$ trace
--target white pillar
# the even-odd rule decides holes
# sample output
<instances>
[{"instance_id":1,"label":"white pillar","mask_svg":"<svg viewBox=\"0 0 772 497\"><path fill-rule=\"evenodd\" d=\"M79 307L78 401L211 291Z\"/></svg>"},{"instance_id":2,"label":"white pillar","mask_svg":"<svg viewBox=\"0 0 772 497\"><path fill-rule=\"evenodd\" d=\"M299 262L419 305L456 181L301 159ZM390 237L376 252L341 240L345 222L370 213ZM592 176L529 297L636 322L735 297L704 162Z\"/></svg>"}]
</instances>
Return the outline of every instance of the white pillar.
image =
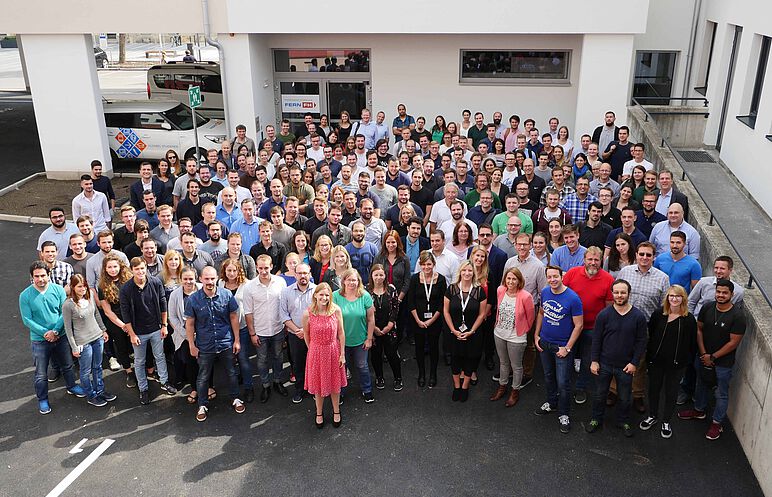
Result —
<instances>
[{"instance_id":1,"label":"white pillar","mask_svg":"<svg viewBox=\"0 0 772 497\"><path fill-rule=\"evenodd\" d=\"M603 123L604 113L609 110L615 112L618 125L623 125L630 94L633 57L633 35L584 34L580 59L575 130L573 134L575 141L583 133L591 134L595 128Z\"/></svg>"},{"instance_id":2,"label":"white pillar","mask_svg":"<svg viewBox=\"0 0 772 497\"><path fill-rule=\"evenodd\" d=\"M30 92L30 87L29 80L27 72L24 51L22 36L17 34L17 42L22 71L24 82L25 91Z\"/></svg>"},{"instance_id":3,"label":"white pillar","mask_svg":"<svg viewBox=\"0 0 772 497\"><path fill-rule=\"evenodd\" d=\"M274 124L275 116L271 54L263 35L245 34L228 34L220 33L217 40L222 44L225 55L225 63L221 70L225 75L225 91L228 97L228 114L229 124L233 129L227 130L230 137L235 136L235 126L242 124L247 127L247 135L257 142L261 139L265 124ZM256 129L259 120L260 129Z\"/></svg>"},{"instance_id":4,"label":"white pillar","mask_svg":"<svg viewBox=\"0 0 772 497\"><path fill-rule=\"evenodd\" d=\"M93 50L93 39L91 34L59 34L55 35L23 34L25 59L46 173L50 179L73 179L81 174L90 172L90 162L95 159L101 160L106 173L112 168L107 139L103 109Z\"/></svg>"}]
</instances>

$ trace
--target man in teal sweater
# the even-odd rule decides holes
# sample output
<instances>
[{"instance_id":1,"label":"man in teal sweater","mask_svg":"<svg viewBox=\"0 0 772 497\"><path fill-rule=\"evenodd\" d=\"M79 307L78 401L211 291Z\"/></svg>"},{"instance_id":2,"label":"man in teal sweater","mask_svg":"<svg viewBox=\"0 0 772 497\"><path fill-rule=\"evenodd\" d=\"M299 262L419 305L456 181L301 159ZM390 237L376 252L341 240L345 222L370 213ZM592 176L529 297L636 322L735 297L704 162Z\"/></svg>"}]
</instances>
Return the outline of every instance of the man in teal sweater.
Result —
<instances>
[{"instance_id":1,"label":"man in teal sweater","mask_svg":"<svg viewBox=\"0 0 772 497\"><path fill-rule=\"evenodd\" d=\"M67 298L64 289L60 286L50 282L48 266L41 261L35 261L30 267L30 273L33 283L20 294L19 305L23 323L29 328L33 360L35 368L34 382L40 414L49 414L51 410L48 400L48 390L47 371L50 358L55 356L66 382L68 394L81 398L87 396L82 388L76 384L73 368L71 349L65 334L62 313L62 305Z\"/></svg>"}]
</instances>

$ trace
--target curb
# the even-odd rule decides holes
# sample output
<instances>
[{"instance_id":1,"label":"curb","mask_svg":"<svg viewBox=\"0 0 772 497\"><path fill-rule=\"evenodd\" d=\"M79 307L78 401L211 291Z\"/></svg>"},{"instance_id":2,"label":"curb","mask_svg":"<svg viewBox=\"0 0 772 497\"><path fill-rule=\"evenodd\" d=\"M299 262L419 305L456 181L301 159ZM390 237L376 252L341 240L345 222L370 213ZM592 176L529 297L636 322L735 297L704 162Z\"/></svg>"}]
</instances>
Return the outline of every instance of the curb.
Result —
<instances>
[{"instance_id":1,"label":"curb","mask_svg":"<svg viewBox=\"0 0 772 497\"><path fill-rule=\"evenodd\" d=\"M0 221L19 222L19 223L47 225L51 223L47 218L36 217L8 214L0 214Z\"/></svg>"},{"instance_id":2,"label":"curb","mask_svg":"<svg viewBox=\"0 0 772 497\"><path fill-rule=\"evenodd\" d=\"M0 190L0 197L12 191L18 190L20 187L38 177L45 176L46 173L41 171L42 172L37 172L18 181L1 189ZM19 217L24 217L23 215Z\"/></svg>"}]
</instances>

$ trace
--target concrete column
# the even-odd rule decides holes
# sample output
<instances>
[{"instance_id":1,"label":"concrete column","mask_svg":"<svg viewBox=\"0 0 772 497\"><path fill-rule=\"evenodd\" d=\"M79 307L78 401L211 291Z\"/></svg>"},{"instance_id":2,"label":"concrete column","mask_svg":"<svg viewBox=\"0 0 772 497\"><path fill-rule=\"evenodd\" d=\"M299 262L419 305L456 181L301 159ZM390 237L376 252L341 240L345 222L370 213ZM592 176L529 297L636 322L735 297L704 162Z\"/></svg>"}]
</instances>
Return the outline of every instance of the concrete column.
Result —
<instances>
[{"instance_id":1,"label":"concrete column","mask_svg":"<svg viewBox=\"0 0 772 497\"><path fill-rule=\"evenodd\" d=\"M47 177L55 179L73 179L82 174L90 171L90 162L96 158L102 162L105 172L110 171L112 167L109 151L99 85L95 64L92 34L59 34L55 35L23 34L26 65Z\"/></svg>"},{"instance_id":2,"label":"concrete column","mask_svg":"<svg viewBox=\"0 0 772 497\"><path fill-rule=\"evenodd\" d=\"M226 34L220 33L217 40L222 44L225 55L225 62L221 70L225 76L224 81L228 99L228 121L232 129L228 130L229 137L235 136L235 127L240 124L247 126L247 135L257 142L262 138L262 133L265 125L274 123L273 84L271 54L263 35L245 34Z\"/></svg>"},{"instance_id":3,"label":"concrete column","mask_svg":"<svg viewBox=\"0 0 772 497\"><path fill-rule=\"evenodd\" d=\"M572 133L575 141L583 133L591 134L595 128L603 123L604 112L611 110L616 113L618 126L624 124L630 94L633 58L633 35L584 34L580 59L579 74L575 129Z\"/></svg>"},{"instance_id":4,"label":"concrete column","mask_svg":"<svg viewBox=\"0 0 772 497\"><path fill-rule=\"evenodd\" d=\"M17 35L17 42L22 71L24 82L25 91L30 92L30 87L29 80L26 67L25 55L24 53L22 36Z\"/></svg>"}]
</instances>

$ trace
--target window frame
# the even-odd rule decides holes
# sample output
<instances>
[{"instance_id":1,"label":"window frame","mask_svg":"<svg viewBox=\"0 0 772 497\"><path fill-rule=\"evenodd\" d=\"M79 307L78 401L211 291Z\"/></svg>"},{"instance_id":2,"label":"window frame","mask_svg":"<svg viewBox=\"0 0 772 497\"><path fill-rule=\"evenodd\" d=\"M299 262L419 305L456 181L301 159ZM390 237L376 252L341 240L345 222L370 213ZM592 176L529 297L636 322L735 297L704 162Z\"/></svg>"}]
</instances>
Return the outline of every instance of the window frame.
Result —
<instances>
[{"instance_id":1,"label":"window frame","mask_svg":"<svg viewBox=\"0 0 772 497\"><path fill-rule=\"evenodd\" d=\"M458 82L460 85L489 86L571 86L571 74L573 58L573 50L566 48L538 48L516 49L460 48L458 65L459 71L459 77ZM497 78L483 77L477 78L464 76L464 55L468 52L487 52L492 53L497 52L516 53L521 52L525 53L530 52L543 52L564 53L566 58L565 69L565 77L561 78L539 78L505 77Z\"/></svg>"},{"instance_id":2,"label":"window frame","mask_svg":"<svg viewBox=\"0 0 772 497\"><path fill-rule=\"evenodd\" d=\"M752 129L755 129L762 92L768 66L768 60L772 51L772 37L761 35L758 57L756 64L756 69L752 84L750 100L748 104L748 111L746 115L735 116L740 122Z\"/></svg>"}]
</instances>

